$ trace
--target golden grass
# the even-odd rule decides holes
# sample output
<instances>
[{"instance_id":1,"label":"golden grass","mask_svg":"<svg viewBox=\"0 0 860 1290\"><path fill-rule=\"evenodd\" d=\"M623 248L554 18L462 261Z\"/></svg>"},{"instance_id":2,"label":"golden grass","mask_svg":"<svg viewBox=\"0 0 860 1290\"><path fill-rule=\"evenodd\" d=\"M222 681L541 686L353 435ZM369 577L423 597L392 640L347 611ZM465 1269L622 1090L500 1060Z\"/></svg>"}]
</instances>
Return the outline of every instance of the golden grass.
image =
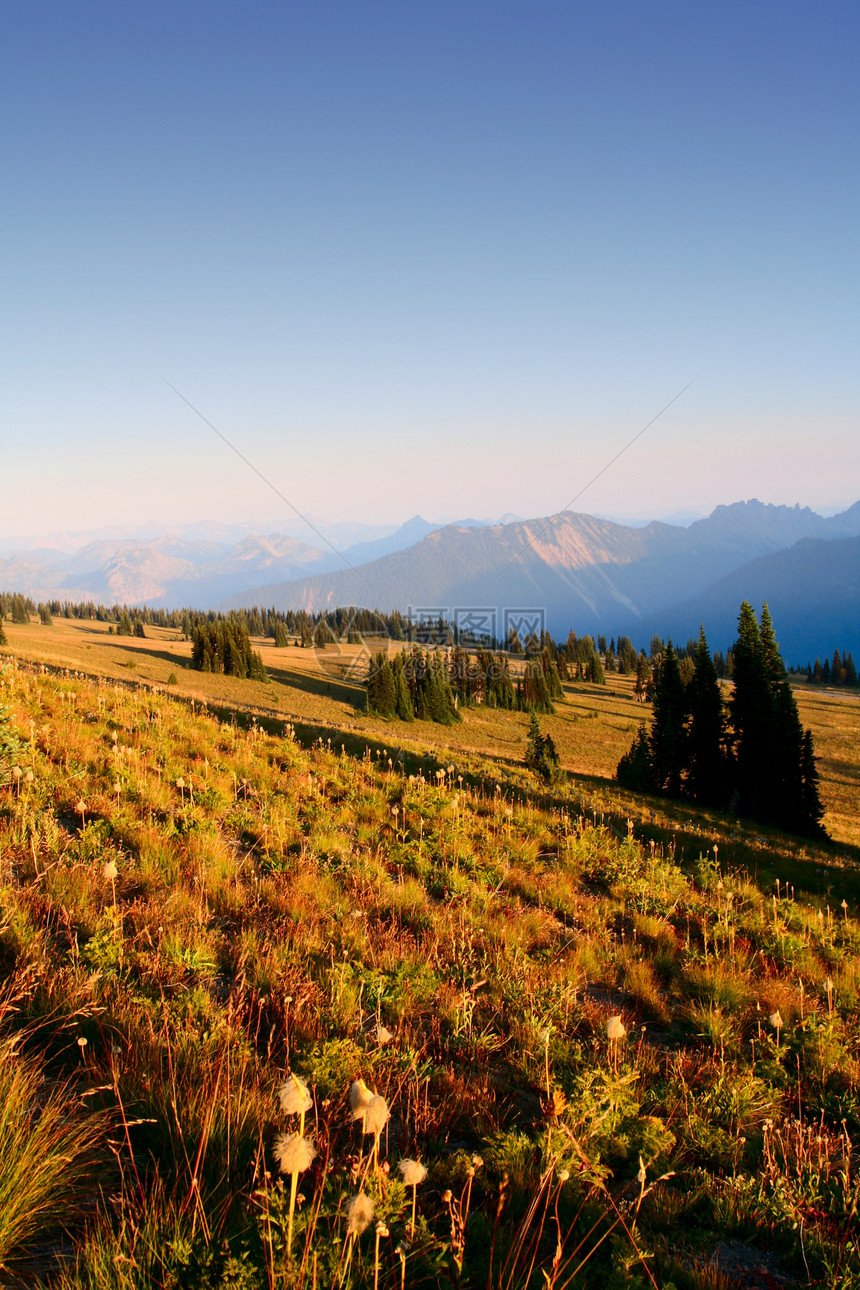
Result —
<instances>
[{"instance_id":1,"label":"golden grass","mask_svg":"<svg viewBox=\"0 0 860 1290\"><path fill-rule=\"evenodd\" d=\"M276 649L270 639L254 638L270 677L269 683L196 672L190 666L191 646L177 631L148 626L146 639L108 635L107 624L55 618L53 626L4 624L9 644L4 652L35 662L128 682L160 687L182 698L318 727L336 741L338 731L379 740L381 747L403 748L436 756L486 758L507 767L523 766L528 715L481 708L463 711L463 722L448 728L425 722L390 722L365 715L361 646L338 646L319 651L295 646ZM541 722L558 747L562 769L576 776L612 781L620 756L628 749L640 721L650 722L650 706L639 703L633 693L634 678L613 675L605 687L583 683L565 684L565 699ZM802 721L812 729L819 763L825 827L835 842L860 846L860 696L847 692L812 689L801 683L794 687ZM369 648L398 649L392 642L372 641ZM166 684L173 673L177 684Z\"/></svg>"}]
</instances>

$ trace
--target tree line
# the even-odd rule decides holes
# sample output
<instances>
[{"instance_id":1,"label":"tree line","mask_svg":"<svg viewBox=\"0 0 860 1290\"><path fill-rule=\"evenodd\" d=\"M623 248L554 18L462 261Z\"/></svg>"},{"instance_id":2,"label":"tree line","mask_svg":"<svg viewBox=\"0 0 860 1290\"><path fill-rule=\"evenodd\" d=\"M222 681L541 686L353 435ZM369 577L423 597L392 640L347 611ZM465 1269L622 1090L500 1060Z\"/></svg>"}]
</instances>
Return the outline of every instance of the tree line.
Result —
<instances>
[{"instance_id":1,"label":"tree line","mask_svg":"<svg viewBox=\"0 0 860 1290\"><path fill-rule=\"evenodd\" d=\"M812 735L801 723L766 603L759 619L746 601L740 609L737 641L733 649L733 691L725 705L715 666L702 627L689 681L683 679L676 651L669 640L656 664L652 689L653 717L650 733L642 725L629 751L621 758L615 775L619 783L634 790L693 800L705 806L728 807L741 815L797 833L822 836L821 807Z\"/></svg>"},{"instance_id":2,"label":"tree line","mask_svg":"<svg viewBox=\"0 0 860 1290\"><path fill-rule=\"evenodd\" d=\"M389 719L411 720L418 718L447 724L460 719L459 708L482 705L514 711L553 712L553 699L561 699L563 692L559 670L547 646L535 656L526 659L521 676L512 677L507 654L481 649L472 654L458 646L431 652L414 645L410 651L400 651L391 658L381 650L371 658L366 683L368 711Z\"/></svg>"},{"instance_id":3,"label":"tree line","mask_svg":"<svg viewBox=\"0 0 860 1290\"><path fill-rule=\"evenodd\" d=\"M825 657L823 665L818 657L813 665L807 664L806 673L807 681L811 684L818 684L841 687L858 687L858 676L851 652L842 651L841 657L839 650L835 648L832 660Z\"/></svg>"}]
</instances>

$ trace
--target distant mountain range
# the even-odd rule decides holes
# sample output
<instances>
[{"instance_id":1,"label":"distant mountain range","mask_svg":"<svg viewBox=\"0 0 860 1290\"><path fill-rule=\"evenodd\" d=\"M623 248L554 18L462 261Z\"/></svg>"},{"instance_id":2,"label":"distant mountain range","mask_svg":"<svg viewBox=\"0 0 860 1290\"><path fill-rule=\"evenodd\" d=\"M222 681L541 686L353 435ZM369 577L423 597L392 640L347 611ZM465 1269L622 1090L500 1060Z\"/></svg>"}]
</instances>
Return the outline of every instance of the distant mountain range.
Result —
<instances>
[{"instance_id":1,"label":"distant mountain range","mask_svg":"<svg viewBox=\"0 0 860 1290\"><path fill-rule=\"evenodd\" d=\"M257 587L345 567L340 551L351 566L375 560L413 544L439 527L417 516L399 527L313 521L313 529L298 519L286 526L288 532L254 532L250 524L202 524L166 531L154 524L134 533L122 528L92 533L57 533L35 548L8 540L0 557L0 589L20 591L38 601L63 600L209 609L225 598L254 591ZM460 522L465 528L483 521L464 520Z\"/></svg>"},{"instance_id":2,"label":"distant mountain range","mask_svg":"<svg viewBox=\"0 0 860 1290\"><path fill-rule=\"evenodd\" d=\"M860 646L860 618L856 599L857 545L833 546L833 577L820 580L827 592L814 591L814 551L826 562L833 542L860 537L860 504L827 519L806 508L766 505L755 500L718 507L710 516L683 527L654 522L639 528L568 511L545 519L477 527L451 525L428 534L414 545L358 566L259 587L253 596L239 595L225 600L223 608L247 607L254 602L312 611L348 605L456 616L458 611L481 610L503 636L506 612L539 610L553 635L623 633L646 645L652 631L665 636L673 622L679 639L696 634L702 620L716 648L732 644L738 607L746 592L757 608L769 594L767 557L783 556L773 570L774 591L784 587L785 624L775 620L789 662L808 652L813 634L816 652L835 645L854 650ZM814 600L817 610L814 618L803 608ZM710 613L713 592L714 623Z\"/></svg>"},{"instance_id":3,"label":"distant mountain range","mask_svg":"<svg viewBox=\"0 0 860 1290\"><path fill-rule=\"evenodd\" d=\"M466 520L440 526L417 516L400 526L313 523L317 533L295 521L279 533L252 532L252 525L199 525L172 532L90 534L54 536L47 545L25 550L8 543L0 564L0 589L23 591L37 600L85 600L170 607L239 608L259 604L313 611L349 605L448 616L474 609L503 636L509 612L538 610L551 633L627 634L645 646L653 633L684 641L704 622L714 648L725 648L733 642L739 603L746 597L758 608L767 598L787 662L798 662L838 646L860 654L860 504L827 519L807 508L766 505L754 500L718 507L709 517L681 523L624 523L568 511L543 519Z\"/></svg>"}]
</instances>

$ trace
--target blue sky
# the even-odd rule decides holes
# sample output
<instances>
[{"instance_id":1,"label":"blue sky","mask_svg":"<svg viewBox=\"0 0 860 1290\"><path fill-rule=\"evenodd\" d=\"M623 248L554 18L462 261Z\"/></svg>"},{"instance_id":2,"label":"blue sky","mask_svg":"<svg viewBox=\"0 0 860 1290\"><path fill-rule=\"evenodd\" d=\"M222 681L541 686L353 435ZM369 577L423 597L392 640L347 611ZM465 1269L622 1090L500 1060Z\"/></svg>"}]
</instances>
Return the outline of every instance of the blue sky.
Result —
<instances>
[{"instance_id":1,"label":"blue sky","mask_svg":"<svg viewBox=\"0 0 860 1290\"><path fill-rule=\"evenodd\" d=\"M575 506L618 516L658 515L750 497L833 508L860 497L858 414L859 10L850 4L433 3L94 4L8 0L0 12L4 403L2 536L154 518L174 523L209 517L274 520L287 511L163 382L169 379L301 509L333 521L556 512L694 376L698 380Z\"/></svg>"}]
</instances>

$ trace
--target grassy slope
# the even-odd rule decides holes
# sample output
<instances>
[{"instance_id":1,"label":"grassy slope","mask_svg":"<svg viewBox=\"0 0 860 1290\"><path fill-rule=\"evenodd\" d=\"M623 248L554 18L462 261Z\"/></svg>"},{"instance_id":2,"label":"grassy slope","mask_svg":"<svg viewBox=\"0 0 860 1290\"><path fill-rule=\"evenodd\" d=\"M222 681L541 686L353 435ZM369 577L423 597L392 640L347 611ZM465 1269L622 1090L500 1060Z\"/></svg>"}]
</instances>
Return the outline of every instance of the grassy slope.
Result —
<instances>
[{"instance_id":1,"label":"grassy slope","mask_svg":"<svg viewBox=\"0 0 860 1290\"><path fill-rule=\"evenodd\" d=\"M461 726L442 728L424 722L408 726L368 718L363 712L362 663L358 646L316 651L294 647L276 650L270 640L255 640L272 680L269 685L198 673L189 669L190 647L176 632L152 628L148 639L108 637L106 625L57 619L53 627L4 625L12 655L120 679L164 686L173 672L179 680L169 691L199 701L281 715L290 720L421 749L489 759L506 767L520 767L524 757L527 717L479 709L466 712ZM608 686L566 685L566 700L543 724L556 742L564 768L578 776L612 779L620 756L629 746L638 723L650 719L650 710L634 700L632 678L614 676ZM796 692L802 721L813 730L819 762L825 827L836 842L860 846L860 697L798 686Z\"/></svg>"},{"instance_id":2,"label":"grassy slope","mask_svg":"<svg viewBox=\"0 0 860 1290\"><path fill-rule=\"evenodd\" d=\"M87 1230L73 1224L77 1268L64 1283L91 1286L312 1284L328 1285L346 1260L345 1207L361 1176L391 1234L379 1238L381 1286L399 1286L410 1199L398 1181L398 1160L420 1154L431 1172L418 1194L418 1230L406 1259L406 1284L523 1287L549 1284L714 1286L707 1260L731 1255L740 1276L757 1264L804 1284L807 1264L823 1285L857 1285L860 1257L851 1235L859 1176L849 1141L860 1131L860 933L856 869L814 849L739 830L716 817L638 801L592 779L557 801L533 793L519 768L497 767L504 789L480 781L496 715L482 712L454 732L468 753L445 749L455 768L443 779L374 755L358 757L232 726L155 694L8 668L0 684L23 742L19 785L0 788L0 1026L26 1056L31 1077L66 1090L65 1123L82 1131L38 1152L49 1165L73 1156L79 1178L93 1154L92 1116L108 1115L100 1191ZM296 1124L278 1109L277 1089L290 1067L311 1083L318 1161L303 1177L291 1272L285 1249L288 1196L274 1181L273 1138ZM562 711L574 747L626 745L629 699L578 693ZM371 1167L350 1122L346 1090L360 1076L389 1100L392 1118L380 1146L389 1174ZM80 667L102 642L72 628L10 630L12 648L37 647ZM113 642L96 656L136 661L133 677L163 680L173 652L163 642ZM295 703L304 720L335 720L342 695L315 691L309 678ZM346 1284L373 1285L376 1244L372 1228L352 1249ZM226 703L252 686L181 672L180 689L207 682L207 696ZM46 1244L69 1203L41 1209L31 1235ZM25 1178L27 1142L0 1160L0 1181ZM620 1013L628 1036L617 1044L607 1038L607 1019ZM602 706L603 715L573 722L574 704ZM449 732L422 728L410 737L446 739Z\"/></svg>"}]
</instances>

